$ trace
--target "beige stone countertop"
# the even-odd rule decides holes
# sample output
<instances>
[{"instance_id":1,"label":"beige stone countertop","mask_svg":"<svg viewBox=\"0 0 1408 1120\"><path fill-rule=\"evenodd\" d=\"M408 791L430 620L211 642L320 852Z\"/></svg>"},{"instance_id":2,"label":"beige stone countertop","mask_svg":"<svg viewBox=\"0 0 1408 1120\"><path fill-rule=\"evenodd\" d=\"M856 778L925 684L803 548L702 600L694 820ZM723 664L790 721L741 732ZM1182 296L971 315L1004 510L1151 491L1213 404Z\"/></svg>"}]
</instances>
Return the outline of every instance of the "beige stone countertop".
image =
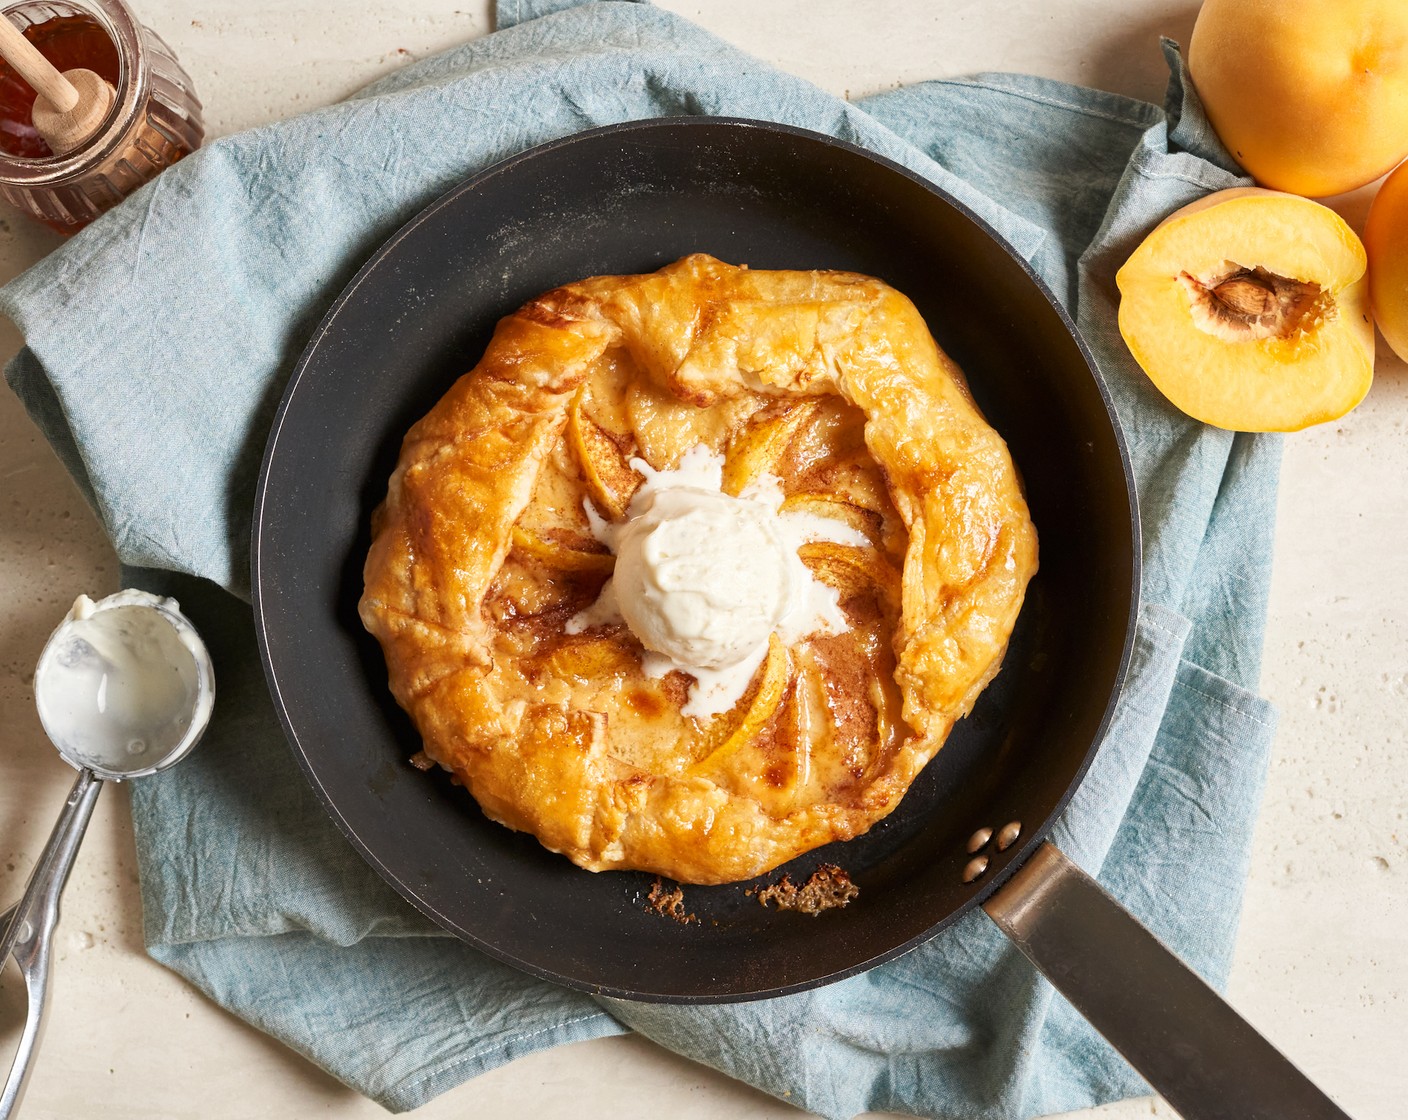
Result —
<instances>
[{"instance_id":1,"label":"beige stone countertop","mask_svg":"<svg viewBox=\"0 0 1408 1120\"><path fill-rule=\"evenodd\" d=\"M1359 1120L1395 1120L1408 1112L1408 746L1408 562L1408 371L1381 344L1377 380L1367 400L1348 418L1287 438L1262 690L1282 709L1230 986L1231 1001ZM26 1119L373 1117L386 1114L285 1048L243 1024L145 956L127 798L119 788L101 799L67 891L57 937L51 1020L23 1110ZM1157 34L1188 40L1197 4L1175 0L660 0L760 58L852 98L912 81L990 69L1026 71L1159 101L1166 81ZM0 389L0 901L17 897L74 777L44 740L33 706L30 677L43 640L77 594L115 591L118 566L92 514L9 389ZM220 135L335 101L377 76L487 31L492 19L483 0L134 0L142 19L166 38L195 80L212 134ZM459 1087L414 1113L426 1117L646 1118L666 1114L677 1120L796 1116L798 1111L634 1037L575 1044L523 1059ZM9 279L59 244L55 236L8 211L0 216L0 282ZM0 998L0 1061L6 1069L17 1028L16 985L7 982ZM1146 1098L1089 1114L1121 1119L1174 1116L1167 1105ZM1353 225L1362 225L1367 191L1340 206ZM7 322L0 326L0 357L8 359L21 341Z\"/></svg>"}]
</instances>

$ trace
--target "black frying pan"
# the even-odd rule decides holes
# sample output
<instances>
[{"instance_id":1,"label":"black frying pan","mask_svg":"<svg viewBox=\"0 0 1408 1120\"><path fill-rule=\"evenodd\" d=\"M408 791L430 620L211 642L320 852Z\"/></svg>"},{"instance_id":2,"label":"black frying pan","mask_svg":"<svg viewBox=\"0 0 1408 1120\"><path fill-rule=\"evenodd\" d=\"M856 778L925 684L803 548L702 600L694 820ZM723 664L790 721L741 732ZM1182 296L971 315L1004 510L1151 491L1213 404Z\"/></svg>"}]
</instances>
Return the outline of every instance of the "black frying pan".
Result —
<instances>
[{"instance_id":1,"label":"black frying pan","mask_svg":"<svg viewBox=\"0 0 1408 1120\"><path fill-rule=\"evenodd\" d=\"M1140 587L1138 521L1129 466L1107 396L1069 319L1028 267L975 214L909 171L832 138L759 122L683 118L602 128L535 149L475 176L418 215L366 264L323 320L292 378L270 435L257 500L252 562L257 624L272 697L302 768L347 838L393 887L434 921L493 956L541 977L593 992L641 1000L704 1002L774 996L834 981L895 957L981 903L1010 934L1176 1106L1199 1116L1342 1116L1261 1039L1043 839L1083 776L1110 718L1128 662ZM841 865L860 888L859 902L815 920L761 906L744 885L687 888L687 905L702 921L686 927L645 911L651 876L621 872L591 874L483 817L465 791L407 764L420 741L388 693L382 653L356 618L371 510L383 496L404 433L480 355L497 320L543 290L592 274L646 272L696 250L757 268L848 269L880 277L913 298L941 345L967 373L979 405L1011 446L1041 539L1041 563L1001 673L892 815L858 840L822 848L763 878L804 879L823 861ZM1192 1050L1166 1044L1152 999L1112 965L1135 960L1156 979L1170 1030L1193 1029ZM1017 840L969 853L972 834L1009 825ZM1234 1045L1240 1077L1220 1078L1202 1062ZM1261 1081L1246 1074L1252 1062L1273 1063L1279 1097ZM1200 1028L1223 1011L1229 1018L1216 1039ZM1313 1102L1319 1111L1288 1111L1288 1102Z\"/></svg>"}]
</instances>

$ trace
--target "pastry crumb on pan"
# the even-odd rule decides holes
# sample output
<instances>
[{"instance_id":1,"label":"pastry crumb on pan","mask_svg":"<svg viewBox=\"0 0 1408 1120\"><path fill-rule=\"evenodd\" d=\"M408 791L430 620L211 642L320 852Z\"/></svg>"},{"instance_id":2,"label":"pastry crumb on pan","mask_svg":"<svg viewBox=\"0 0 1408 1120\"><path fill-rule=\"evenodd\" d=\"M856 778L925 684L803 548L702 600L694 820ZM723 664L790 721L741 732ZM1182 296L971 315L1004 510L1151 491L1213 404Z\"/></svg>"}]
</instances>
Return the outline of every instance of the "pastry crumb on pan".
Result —
<instances>
[{"instance_id":1,"label":"pastry crumb on pan","mask_svg":"<svg viewBox=\"0 0 1408 1120\"><path fill-rule=\"evenodd\" d=\"M798 887L786 873L777 883L748 891L763 905L774 905L777 909L794 911L814 916L831 909L843 908L859 896L860 891L843 869L834 864L822 864Z\"/></svg>"},{"instance_id":2,"label":"pastry crumb on pan","mask_svg":"<svg viewBox=\"0 0 1408 1120\"><path fill-rule=\"evenodd\" d=\"M682 888L676 883L672 888L666 889L661 878L657 875L646 898L647 909L663 917L669 918L683 925L697 924L699 920L695 914L686 910Z\"/></svg>"}]
</instances>

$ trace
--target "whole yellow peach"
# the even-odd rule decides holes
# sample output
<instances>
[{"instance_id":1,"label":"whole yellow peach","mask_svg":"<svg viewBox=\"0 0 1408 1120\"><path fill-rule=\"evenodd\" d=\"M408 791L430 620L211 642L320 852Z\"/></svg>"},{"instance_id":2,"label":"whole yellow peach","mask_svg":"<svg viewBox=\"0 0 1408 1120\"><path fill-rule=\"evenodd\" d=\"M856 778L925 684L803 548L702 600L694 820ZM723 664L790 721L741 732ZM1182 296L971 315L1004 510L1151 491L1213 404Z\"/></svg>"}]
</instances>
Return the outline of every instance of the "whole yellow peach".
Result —
<instances>
[{"instance_id":1,"label":"whole yellow peach","mask_svg":"<svg viewBox=\"0 0 1408 1120\"><path fill-rule=\"evenodd\" d=\"M1408 0L1205 0L1194 27L1188 58L1190 74L1216 133L1241 164L1264 186L1310 197L1321 197L1353 189L1377 179L1408 155Z\"/></svg>"},{"instance_id":2,"label":"whole yellow peach","mask_svg":"<svg viewBox=\"0 0 1408 1120\"><path fill-rule=\"evenodd\" d=\"M1404 164L1387 179L1375 196L1364 231L1364 242L1369 261L1370 294L1375 317L1383 336L1397 355L1408 362L1408 164Z\"/></svg>"}]
</instances>

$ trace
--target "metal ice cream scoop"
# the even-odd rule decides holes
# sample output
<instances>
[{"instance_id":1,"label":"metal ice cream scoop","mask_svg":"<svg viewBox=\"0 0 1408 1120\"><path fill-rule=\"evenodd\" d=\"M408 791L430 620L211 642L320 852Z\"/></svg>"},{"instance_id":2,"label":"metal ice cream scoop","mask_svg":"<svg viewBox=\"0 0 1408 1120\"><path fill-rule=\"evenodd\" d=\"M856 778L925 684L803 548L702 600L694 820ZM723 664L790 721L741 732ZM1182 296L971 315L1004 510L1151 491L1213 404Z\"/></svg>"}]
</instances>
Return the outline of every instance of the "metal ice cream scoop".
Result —
<instances>
[{"instance_id":1,"label":"metal ice cream scoop","mask_svg":"<svg viewBox=\"0 0 1408 1120\"><path fill-rule=\"evenodd\" d=\"M28 1013L14 1062L0 1094L0 1120L15 1116L41 1033L48 986L51 939L58 920L60 897L103 782L149 776L178 762L195 746L209 721L214 699L213 671L207 649L175 601L135 590L124 590L96 602L82 595L45 644L36 669L33 688L42 725L62 758L80 772L59 819L33 871L21 901L0 915L0 963L14 956L27 990Z\"/></svg>"}]
</instances>

